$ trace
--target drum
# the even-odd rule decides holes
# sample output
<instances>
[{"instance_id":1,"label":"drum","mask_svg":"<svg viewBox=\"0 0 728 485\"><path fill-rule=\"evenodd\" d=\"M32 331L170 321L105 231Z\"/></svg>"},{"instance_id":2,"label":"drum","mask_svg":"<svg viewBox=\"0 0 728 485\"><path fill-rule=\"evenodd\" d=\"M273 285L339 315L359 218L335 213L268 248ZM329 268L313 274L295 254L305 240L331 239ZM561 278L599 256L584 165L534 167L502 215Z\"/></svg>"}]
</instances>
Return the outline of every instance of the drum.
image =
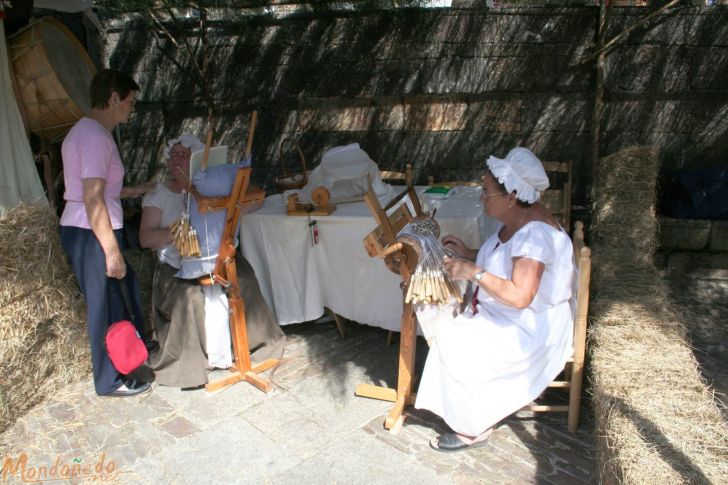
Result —
<instances>
[{"instance_id":1,"label":"drum","mask_svg":"<svg viewBox=\"0 0 728 485\"><path fill-rule=\"evenodd\" d=\"M59 21L51 17L45 17L30 24L10 37L8 44L9 55L17 101L27 130L34 133L51 142L59 141L76 121L90 109L90 85L96 69L87 52L69 29Z\"/></svg>"}]
</instances>

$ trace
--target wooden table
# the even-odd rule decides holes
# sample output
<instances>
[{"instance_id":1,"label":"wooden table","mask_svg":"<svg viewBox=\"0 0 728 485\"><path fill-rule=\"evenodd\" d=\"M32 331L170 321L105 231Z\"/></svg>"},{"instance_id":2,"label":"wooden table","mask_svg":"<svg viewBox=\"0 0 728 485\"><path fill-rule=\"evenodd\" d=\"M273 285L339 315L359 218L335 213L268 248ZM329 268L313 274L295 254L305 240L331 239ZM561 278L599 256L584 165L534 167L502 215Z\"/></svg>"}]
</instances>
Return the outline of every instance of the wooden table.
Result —
<instances>
[{"instance_id":1,"label":"wooden table","mask_svg":"<svg viewBox=\"0 0 728 485\"><path fill-rule=\"evenodd\" d=\"M375 221L363 201L340 205L330 216L311 218L317 221L320 242L312 246L307 217L286 216L286 202L282 194L267 197L263 208L245 217L241 226L241 241L243 254L255 270L264 297L281 325L314 320L322 316L326 307L343 317L361 323L399 332L402 304L399 276L390 272L380 260L368 257L361 240L375 227ZM458 187L455 194L444 200L436 200L422 194L426 187L417 187L425 211L439 206L435 217L441 228L441 235L452 234L462 238L467 245L476 248L497 229L498 223L483 214L479 187Z\"/></svg>"}]
</instances>

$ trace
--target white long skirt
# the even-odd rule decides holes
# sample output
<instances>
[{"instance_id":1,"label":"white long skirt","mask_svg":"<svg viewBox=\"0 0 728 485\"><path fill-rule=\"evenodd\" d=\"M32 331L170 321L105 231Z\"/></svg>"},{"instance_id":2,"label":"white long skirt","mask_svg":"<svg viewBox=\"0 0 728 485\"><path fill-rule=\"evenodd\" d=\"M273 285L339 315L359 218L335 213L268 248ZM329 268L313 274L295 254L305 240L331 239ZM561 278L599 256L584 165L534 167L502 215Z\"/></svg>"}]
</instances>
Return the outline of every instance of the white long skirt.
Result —
<instances>
[{"instance_id":1,"label":"white long skirt","mask_svg":"<svg viewBox=\"0 0 728 485\"><path fill-rule=\"evenodd\" d=\"M424 330L435 320L437 331L433 338L418 391L415 407L429 410L442 417L454 431L467 436L477 436L535 399L561 371L572 350L572 323L570 305L566 302L541 313L526 315L527 324L517 324L482 306L479 314L473 315L468 311L455 317L445 314L434 315L432 311L418 311L417 315Z\"/></svg>"}]
</instances>

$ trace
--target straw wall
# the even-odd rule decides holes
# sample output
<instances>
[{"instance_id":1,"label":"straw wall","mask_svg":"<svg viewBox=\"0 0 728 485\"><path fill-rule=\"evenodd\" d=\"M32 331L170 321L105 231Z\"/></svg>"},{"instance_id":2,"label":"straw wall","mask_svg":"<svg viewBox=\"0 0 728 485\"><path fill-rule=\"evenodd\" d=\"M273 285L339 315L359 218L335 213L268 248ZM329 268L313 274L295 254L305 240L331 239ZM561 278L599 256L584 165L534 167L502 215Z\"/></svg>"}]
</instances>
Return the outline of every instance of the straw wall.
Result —
<instances>
[{"instance_id":1,"label":"straw wall","mask_svg":"<svg viewBox=\"0 0 728 485\"><path fill-rule=\"evenodd\" d=\"M653 263L653 254L657 244L655 201L658 155L650 148L636 147L627 149L601 160L600 176L596 178L594 219L591 232L594 261L592 281L594 296L591 308L594 319L591 330L592 385L597 427L599 471L604 483L724 483L728 474L728 428L723 420L711 390L701 377L697 362L686 338L685 326L671 309L661 277Z\"/></svg>"},{"instance_id":2,"label":"straw wall","mask_svg":"<svg viewBox=\"0 0 728 485\"><path fill-rule=\"evenodd\" d=\"M48 207L21 205L8 212L6 219L0 220L0 239L2 243L0 254L0 432L30 408L68 383L78 380L90 372L90 361L85 324L85 309L76 283L60 244L57 218Z\"/></svg>"}]
</instances>

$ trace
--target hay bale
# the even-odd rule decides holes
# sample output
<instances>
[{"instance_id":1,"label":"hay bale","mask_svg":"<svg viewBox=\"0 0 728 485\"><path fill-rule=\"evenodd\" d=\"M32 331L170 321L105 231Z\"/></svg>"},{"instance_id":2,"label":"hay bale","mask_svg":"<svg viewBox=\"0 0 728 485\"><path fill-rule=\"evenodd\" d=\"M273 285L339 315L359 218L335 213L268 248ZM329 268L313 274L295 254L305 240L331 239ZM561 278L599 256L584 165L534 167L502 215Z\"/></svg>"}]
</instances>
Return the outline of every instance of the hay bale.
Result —
<instances>
[{"instance_id":1,"label":"hay bale","mask_svg":"<svg viewBox=\"0 0 728 485\"><path fill-rule=\"evenodd\" d=\"M698 364L687 339L685 326L671 309L661 275L655 267L653 258L657 245L657 224L655 213L658 160L652 148L633 147L602 160L595 186L595 208L592 232L594 298L591 306L593 321L590 331L591 379L596 422L600 439L597 453L602 483L724 483L728 472L728 429L712 392L701 376Z\"/></svg>"},{"instance_id":2,"label":"hay bale","mask_svg":"<svg viewBox=\"0 0 728 485\"><path fill-rule=\"evenodd\" d=\"M0 256L0 432L7 427L30 408L65 385L88 375L91 369L87 335L85 325L86 315L83 300L60 243L58 219L49 208L35 205L21 205L7 212L6 218L0 221L0 240L4 241Z\"/></svg>"}]
</instances>

